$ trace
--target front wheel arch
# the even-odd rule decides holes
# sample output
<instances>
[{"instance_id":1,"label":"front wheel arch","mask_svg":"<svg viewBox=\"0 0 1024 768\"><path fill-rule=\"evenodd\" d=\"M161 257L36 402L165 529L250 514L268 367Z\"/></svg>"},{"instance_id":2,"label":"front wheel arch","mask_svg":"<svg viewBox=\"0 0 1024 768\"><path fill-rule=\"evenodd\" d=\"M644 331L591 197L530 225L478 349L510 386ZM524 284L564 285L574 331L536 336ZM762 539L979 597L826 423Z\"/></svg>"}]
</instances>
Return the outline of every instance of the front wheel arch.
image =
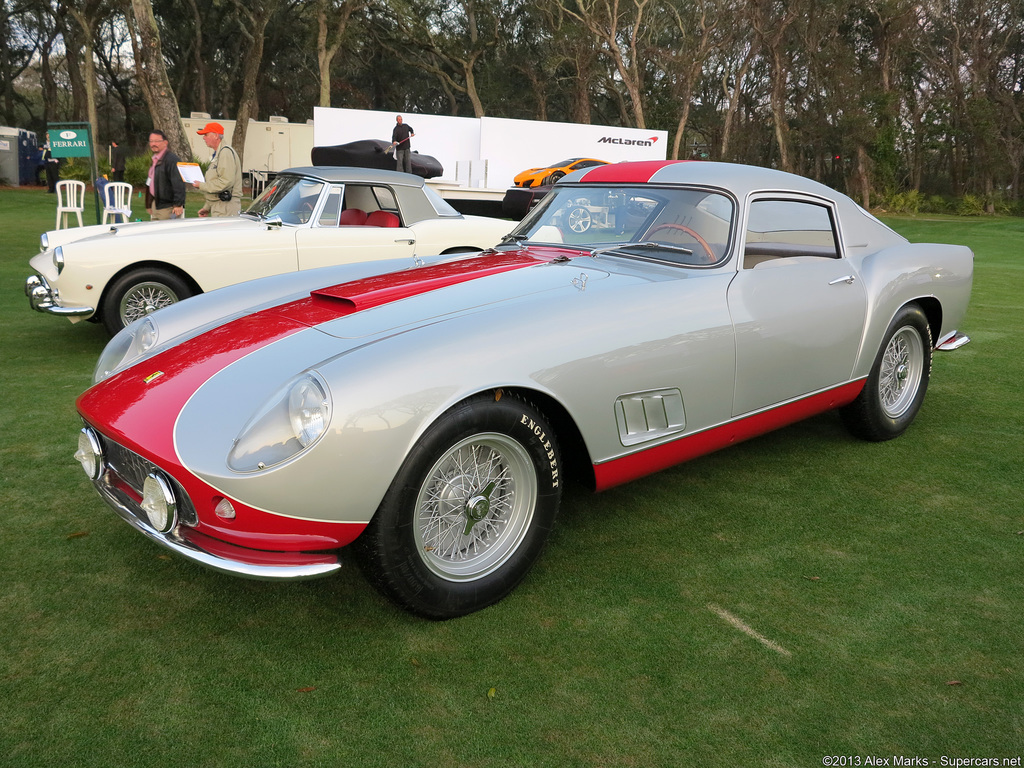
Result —
<instances>
[{"instance_id":1,"label":"front wheel arch","mask_svg":"<svg viewBox=\"0 0 1024 768\"><path fill-rule=\"evenodd\" d=\"M179 267L165 262L153 261L132 262L113 275L105 284L98 306L99 321L105 325L112 336L120 329L119 324L116 319L108 316L114 303L112 294L124 278L133 273L149 272L154 273L162 273L182 284L185 294L183 298L197 295L204 292L195 280L186 272Z\"/></svg>"},{"instance_id":2,"label":"front wheel arch","mask_svg":"<svg viewBox=\"0 0 1024 768\"><path fill-rule=\"evenodd\" d=\"M437 417L409 451L368 527L353 545L363 572L382 593L407 610L431 619L449 619L475 611L501 600L523 579L539 555L556 518L562 490L561 455L554 425L537 405L517 394L499 390L484 391L463 400Z\"/></svg>"}]
</instances>

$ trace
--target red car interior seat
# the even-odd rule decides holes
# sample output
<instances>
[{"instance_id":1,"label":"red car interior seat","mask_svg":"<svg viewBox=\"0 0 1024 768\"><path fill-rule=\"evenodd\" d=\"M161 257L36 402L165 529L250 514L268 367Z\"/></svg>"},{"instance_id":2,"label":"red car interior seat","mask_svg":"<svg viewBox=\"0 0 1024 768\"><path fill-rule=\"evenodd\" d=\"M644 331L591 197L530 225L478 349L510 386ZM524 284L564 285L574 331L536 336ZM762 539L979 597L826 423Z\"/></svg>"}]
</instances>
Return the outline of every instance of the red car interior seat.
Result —
<instances>
[{"instance_id":1,"label":"red car interior seat","mask_svg":"<svg viewBox=\"0 0 1024 768\"><path fill-rule=\"evenodd\" d=\"M367 224L367 214L363 210L356 208L347 208L340 213L338 224L340 226L360 226Z\"/></svg>"},{"instance_id":2,"label":"red car interior seat","mask_svg":"<svg viewBox=\"0 0 1024 768\"><path fill-rule=\"evenodd\" d=\"M376 210L369 214L365 223L369 226L396 228L400 226L400 220L396 215L390 212L381 210Z\"/></svg>"}]
</instances>

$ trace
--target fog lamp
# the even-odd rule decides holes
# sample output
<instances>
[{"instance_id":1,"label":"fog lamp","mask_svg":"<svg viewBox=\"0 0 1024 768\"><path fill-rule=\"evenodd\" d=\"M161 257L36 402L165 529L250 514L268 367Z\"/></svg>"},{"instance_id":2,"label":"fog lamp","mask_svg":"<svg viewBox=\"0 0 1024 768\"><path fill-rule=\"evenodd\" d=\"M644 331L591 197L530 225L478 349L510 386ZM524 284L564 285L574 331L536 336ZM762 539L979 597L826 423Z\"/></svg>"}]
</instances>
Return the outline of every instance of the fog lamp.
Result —
<instances>
[{"instance_id":1,"label":"fog lamp","mask_svg":"<svg viewBox=\"0 0 1024 768\"><path fill-rule=\"evenodd\" d=\"M86 427L81 430L78 439L78 447L74 456L90 479L95 480L99 478L103 471L103 451L97 434L90 428Z\"/></svg>"},{"instance_id":2,"label":"fog lamp","mask_svg":"<svg viewBox=\"0 0 1024 768\"><path fill-rule=\"evenodd\" d=\"M222 498L216 505L214 510L216 515L221 518L230 520L236 518L236 512L232 504L228 499Z\"/></svg>"},{"instance_id":3,"label":"fog lamp","mask_svg":"<svg viewBox=\"0 0 1024 768\"><path fill-rule=\"evenodd\" d=\"M176 522L176 500L172 489L166 479L156 473L150 473L145 479L143 487L143 498L140 506L145 513L152 527L160 533L165 533L171 530Z\"/></svg>"}]
</instances>

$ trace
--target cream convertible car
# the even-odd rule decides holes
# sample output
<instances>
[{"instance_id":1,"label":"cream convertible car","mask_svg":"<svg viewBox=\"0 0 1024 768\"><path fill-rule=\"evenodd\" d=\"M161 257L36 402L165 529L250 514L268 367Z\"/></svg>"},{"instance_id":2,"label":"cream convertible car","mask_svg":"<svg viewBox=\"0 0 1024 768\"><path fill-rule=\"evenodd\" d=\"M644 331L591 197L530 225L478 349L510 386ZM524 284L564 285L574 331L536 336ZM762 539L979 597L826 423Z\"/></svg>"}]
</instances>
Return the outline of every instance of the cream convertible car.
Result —
<instances>
[{"instance_id":1,"label":"cream convertible car","mask_svg":"<svg viewBox=\"0 0 1024 768\"><path fill-rule=\"evenodd\" d=\"M460 215L417 176L380 170L333 167L303 167L283 171L240 218L202 219L93 226L47 232L41 238L41 252L29 262L36 273L27 279L25 289L33 309L78 320L102 321L112 334L139 317L193 295L256 278L336 264L408 257L410 267L417 257L477 251L496 245L513 225L505 220Z\"/></svg>"}]
</instances>

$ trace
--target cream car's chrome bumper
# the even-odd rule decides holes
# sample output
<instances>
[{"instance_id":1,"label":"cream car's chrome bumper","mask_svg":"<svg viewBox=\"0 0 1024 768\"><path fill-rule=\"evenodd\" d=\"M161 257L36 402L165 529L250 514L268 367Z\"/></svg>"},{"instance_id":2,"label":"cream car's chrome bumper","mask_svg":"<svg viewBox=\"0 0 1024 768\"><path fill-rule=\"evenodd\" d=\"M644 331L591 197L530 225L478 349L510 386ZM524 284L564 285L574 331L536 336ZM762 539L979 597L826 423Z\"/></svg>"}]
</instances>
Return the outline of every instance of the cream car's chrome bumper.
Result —
<instances>
[{"instance_id":1,"label":"cream car's chrome bumper","mask_svg":"<svg viewBox=\"0 0 1024 768\"><path fill-rule=\"evenodd\" d=\"M94 314L96 308L88 307L64 307L59 305L55 290L51 288L46 279L39 275L32 275L25 280L25 292L29 299L31 308L37 311L55 315L68 317L81 316L88 316Z\"/></svg>"}]
</instances>

